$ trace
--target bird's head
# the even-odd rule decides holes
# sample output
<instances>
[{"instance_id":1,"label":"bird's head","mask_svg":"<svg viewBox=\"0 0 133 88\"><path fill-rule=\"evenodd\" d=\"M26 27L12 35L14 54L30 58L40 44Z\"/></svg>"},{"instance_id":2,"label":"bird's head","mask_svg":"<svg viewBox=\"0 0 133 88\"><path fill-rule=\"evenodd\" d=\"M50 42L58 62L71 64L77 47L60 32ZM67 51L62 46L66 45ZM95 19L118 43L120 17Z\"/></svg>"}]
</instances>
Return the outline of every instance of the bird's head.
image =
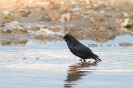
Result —
<instances>
[{"instance_id":1,"label":"bird's head","mask_svg":"<svg viewBox=\"0 0 133 88\"><path fill-rule=\"evenodd\" d=\"M66 34L63 39L66 41L70 40L70 36L72 36L70 34Z\"/></svg>"},{"instance_id":2,"label":"bird's head","mask_svg":"<svg viewBox=\"0 0 133 88\"><path fill-rule=\"evenodd\" d=\"M70 41L76 40L72 35L68 34L66 34L63 39L67 42Z\"/></svg>"}]
</instances>

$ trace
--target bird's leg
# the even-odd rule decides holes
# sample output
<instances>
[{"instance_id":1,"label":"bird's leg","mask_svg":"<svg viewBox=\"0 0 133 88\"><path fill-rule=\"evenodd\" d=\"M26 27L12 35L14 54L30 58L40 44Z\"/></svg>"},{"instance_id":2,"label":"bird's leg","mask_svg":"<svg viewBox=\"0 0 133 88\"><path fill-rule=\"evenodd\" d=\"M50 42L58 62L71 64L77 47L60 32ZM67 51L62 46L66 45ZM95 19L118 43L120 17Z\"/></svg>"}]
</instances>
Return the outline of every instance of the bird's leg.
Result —
<instances>
[{"instance_id":1,"label":"bird's leg","mask_svg":"<svg viewBox=\"0 0 133 88\"><path fill-rule=\"evenodd\" d=\"M84 60L83 58L85 64L86 61L85 58Z\"/></svg>"},{"instance_id":2,"label":"bird's leg","mask_svg":"<svg viewBox=\"0 0 133 88\"><path fill-rule=\"evenodd\" d=\"M86 63L86 60L81 58L81 60L80 58L81 63Z\"/></svg>"},{"instance_id":3,"label":"bird's leg","mask_svg":"<svg viewBox=\"0 0 133 88\"><path fill-rule=\"evenodd\" d=\"M83 63L82 58L78 61L82 61L80 62Z\"/></svg>"},{"instance_id":4,"label":"bird's leg","mask_svg":"<svg viewBox=\"0 0 133 88\"><path fill-rule=\"evenodd\" d=\"M82 58L81 58L78 60L82 62Z\"/></svg>"}]
</instances>

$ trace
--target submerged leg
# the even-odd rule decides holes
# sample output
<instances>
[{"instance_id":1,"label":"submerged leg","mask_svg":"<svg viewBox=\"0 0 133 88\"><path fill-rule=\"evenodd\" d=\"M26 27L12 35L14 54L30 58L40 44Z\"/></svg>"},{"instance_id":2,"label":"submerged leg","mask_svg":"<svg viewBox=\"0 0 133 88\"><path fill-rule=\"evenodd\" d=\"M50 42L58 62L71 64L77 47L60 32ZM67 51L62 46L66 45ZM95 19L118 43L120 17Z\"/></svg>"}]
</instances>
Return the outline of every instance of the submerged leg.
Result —
<instances>
[{"instance_id":1,"label":"submerged leg","mask_svg":"<svg viewBox=\"0 0 133 88\"><path fill-rule=\"evenodd\" d=\"M80 59L78 60L82 62L82 59Z\"/></svg>"},{"instance_id":2,"label":"submerged leg","mask_svg":"<svg viewBox=\"0 0 133 88\"><path fill-rule=\"evenodd\" d=\"M82 58L78 61L82 61L80 62L83 63Z\"/></svg>"},{"instance_id":3,"label":"submerged leg","mask_svg":"<svg viewBox=\"0 0 133 88\"><path fill-rule=\"evenodd\" d=\"M81 58L79 61L81 61L81 63L85 63L86 61L86 60Z\"/></svg>"},{"instance_id":4,"label":"submerged leg","mask_svg":"<svg viewBox=\"0 0 133 88\"><path fill-rule=\"evenodd\" d=\"M83 58L85 64L86 61L85 58L84 60Z\"/></svg>"}]
</instances>

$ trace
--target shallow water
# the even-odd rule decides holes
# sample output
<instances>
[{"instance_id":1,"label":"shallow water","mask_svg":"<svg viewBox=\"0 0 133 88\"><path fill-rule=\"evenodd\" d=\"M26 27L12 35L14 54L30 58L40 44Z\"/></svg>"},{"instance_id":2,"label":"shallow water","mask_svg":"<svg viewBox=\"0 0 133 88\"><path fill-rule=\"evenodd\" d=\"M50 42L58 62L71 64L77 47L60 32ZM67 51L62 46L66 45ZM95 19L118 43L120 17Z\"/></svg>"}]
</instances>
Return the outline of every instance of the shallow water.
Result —
<instances>
[{"instance_id":1,"label":"shallow water","mask_svg":"<svg viewBox=\"0 0 133 88\"><path fill-rule=\"evenodd\" d=\"M86 64L83 64L79 62L79 58L73 55L69 50L65 42L66 41L56 42L39 43L33 40L28 41L26 45L18 46L0 46L0 88L133 88L133 46L123 47L125 46L119 46L118 44L122 42L128 42L133 43L133 37L129 35L122 35L124 36L119 36L114 39L104 43L98 43L94 41L90 40L81 40L80 42L84 44L84 45L93 44L97 44L97 47L89 47L93 50L92 51L99 55L102 60L101 62L95 62L92 60Z\"/></svg>"}]
</instances>

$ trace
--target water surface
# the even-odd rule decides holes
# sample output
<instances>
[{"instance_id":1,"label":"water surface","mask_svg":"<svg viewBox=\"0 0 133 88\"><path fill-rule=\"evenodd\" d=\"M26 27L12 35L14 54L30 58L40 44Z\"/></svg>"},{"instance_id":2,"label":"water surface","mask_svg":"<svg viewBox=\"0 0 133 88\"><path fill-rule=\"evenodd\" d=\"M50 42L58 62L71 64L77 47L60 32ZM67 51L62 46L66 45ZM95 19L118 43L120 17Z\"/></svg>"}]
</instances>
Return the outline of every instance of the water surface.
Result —
<instances>
[{"instance_id":1,"label":"water surface","mask_svg":"<svg viewBox=\"0 0 133 88\"><path fill-rule=\"evenodd\" d=\"M92 60L86 64L84 64L80 63L79 58L73 55L69 50L65 42L66 41L56 42L39 43L34 40L32 40L28 41L26 45L14 46L0 46L0 88L133 88L133 46L129 46L125 47L123 46L119 46L119 43L124 42L133 43L133 37L129 35L122 35L124 36L119 36L114 39L104 43L98 43L94 41L90 40L80 40L80 42L87 46L89 44L97 44L97 47L89 47L93 50L92 51L99 55L102 60L101 62L96 62Z\"/></svg>"}]
</instances>

